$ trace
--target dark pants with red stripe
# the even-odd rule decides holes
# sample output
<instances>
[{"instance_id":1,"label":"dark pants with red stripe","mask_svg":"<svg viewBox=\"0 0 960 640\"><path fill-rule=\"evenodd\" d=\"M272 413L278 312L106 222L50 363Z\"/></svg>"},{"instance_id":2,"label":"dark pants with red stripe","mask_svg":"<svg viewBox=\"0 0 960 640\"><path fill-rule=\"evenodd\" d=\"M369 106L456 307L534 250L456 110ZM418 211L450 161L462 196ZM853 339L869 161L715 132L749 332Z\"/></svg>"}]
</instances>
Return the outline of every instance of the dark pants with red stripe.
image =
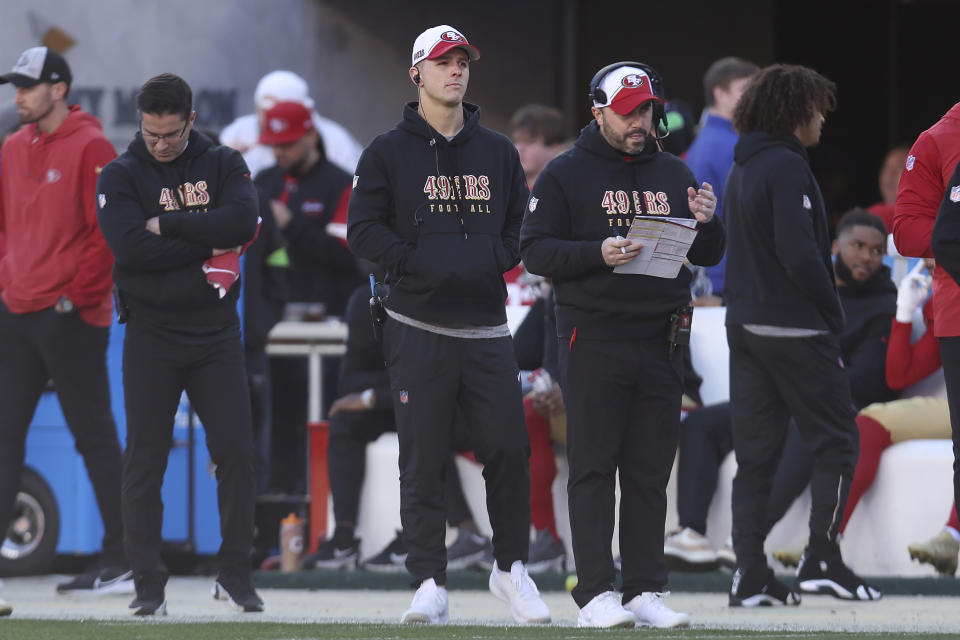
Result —
<instances>
[{"instance_id":1,"label":"dark pants with red stripe","mask_svg":"<svg viewBox=\"0 0 960 640\"><path fill-rule=\"evenodd\" d=\"M508 571L513 561L527 561L529 542L529 441L524 420L519 374L510 337L483 339L454 338L411 327L388 317L383 330L384 352L390 376L399 441L399 462L401 493L401 520L408 548L406 567L419 582L433 577L438 584L446 584L445 487L458 410L464 418L466 432L478 460L484 467L488 514L493 531L492 543L498 568Z\"/></svg>"},{"instance_id":2,"label":"dark pants with red stripe","mask_svg":"<svg viewBox=\"0 0 960 640\"><path fill-rule=\"evenodd\" d=\"M942 337L938 338L949 407L954 455L954 492L955 506L960 512L960 336L955 337Z\"/></svg>"},{"instance_id":3,"label":"dark pants with red stripe","mask_svg":"<svg viewBox=\"0 0 960 640\"><path fill-rule=\"evenodd\" d=\"M184 389L204 428L207 448L216 470L222 543L218 553L220 572L248 574L254 527L255 469L251 411L239 326L219 332L208 340L186 339L169 331L146 326L132 317L127 325L123 357L123 367L127 424L127 445L124 454L122 499L127 551L139 590L142 581L166 583L167 571L161 559L161 531L163 512L161 489L173 435L174 419Z\"/></svg>"},{"instance_id":4,"label":"dark pants with red stripe","mask_svg":"<svg viewBox=\"0 0 960 640\"><path fill-rule=\"evenodd\" d=\"M811 482L810 547L815 553L829 554L836 550L836 539L858 453L859 440L848 379L841 365L841 352L835 337L828 335L790 338L754 335L737 324L726 328L730 353L730 395L733 443L739 469L732 484L733 542L739 566L746 572L767 567L763 546L767 531L767 518L774 475L780 462L791 416L795 419L800 435L815 460Z\"/></svg>"},{"instance_id":5,"label":"dark pants with red stripe","mask_svg":"<svg viewBox=\"0 0 960 640\"><path fill-rule=\"evenodd\" d=\"M615 518L615 490L618 471L621 491L619 528L624 603L645 591L661 591L668 580L663 553L663 536L667 505L666 489L676 453L683 388L683 347L670 348L664 336L635 340L601 340L586 338L581 334L574 343L561 337L559 347L561 382L567 414L568 497L573 549L579 581L572 594L578 606L583 607L596 595L613 589L615 573L611 547Z\"/></svg>"},{"instance_id":6,"label":"dark pants with red stripe","mask_svg":"<svg viewBox=\"0 0 960 640\"><path fill-rule=\"evenodd\" d=\"M6 532L20 485L23 469L28 428L47 381L52 379L69 429L74 436L76 449L82 455L99 507L105 530L101 563L110 566L125 566L120 499L120 447L111 407L106 358L110 328L90 326L75 313L59 314L53 308L25 314L12 314L0 301L0 532Z\"/></svg>"}]
</instances>

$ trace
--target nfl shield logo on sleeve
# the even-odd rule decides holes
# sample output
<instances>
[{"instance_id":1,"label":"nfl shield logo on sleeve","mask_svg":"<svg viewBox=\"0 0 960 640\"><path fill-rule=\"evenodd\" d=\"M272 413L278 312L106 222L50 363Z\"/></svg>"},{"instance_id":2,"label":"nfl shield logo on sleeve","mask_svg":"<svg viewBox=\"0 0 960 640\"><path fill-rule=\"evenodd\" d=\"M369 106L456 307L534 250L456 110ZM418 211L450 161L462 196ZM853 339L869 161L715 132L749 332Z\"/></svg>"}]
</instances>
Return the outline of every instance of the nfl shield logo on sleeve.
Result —
<instances>
[{"instance_id":1,"label":"nfl shield logo on sleeve","mask_svg":"<svg viewBox=\"0 0 960 640\"><path fill-rule=\"evenodd\" d=\"M949 198L951 202L960 202L960 185L951 187Z\"/></svg>"},{"instance_id":2,"label":"nfl shield logo on sleeve","mask_svg":"<svg viewBox=\"0 0 960 640\"><path fill-rule=\"evenodd\" d=\"M812 209L812 204L810 198L805 194L803 195L802 204L803 208L808 210Z\"/></svg>"}]
</instances>

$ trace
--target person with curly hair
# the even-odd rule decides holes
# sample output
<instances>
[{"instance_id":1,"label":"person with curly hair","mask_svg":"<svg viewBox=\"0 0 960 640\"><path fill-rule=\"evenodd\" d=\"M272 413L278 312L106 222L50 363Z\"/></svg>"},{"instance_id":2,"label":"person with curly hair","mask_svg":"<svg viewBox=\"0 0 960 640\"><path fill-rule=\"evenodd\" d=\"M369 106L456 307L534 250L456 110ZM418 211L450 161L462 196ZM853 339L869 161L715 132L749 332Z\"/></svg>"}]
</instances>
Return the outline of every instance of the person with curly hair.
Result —
<instances>
[{"instance_id":1,"label":"person with curly hair","mask_svg":"<svg viewBox=\"0 0 960 640\"><path fill-rule=\"evenodd\" d=\"M812 69L800 66L774 65L757 72L734 111L734 125L740 134L724 196L728 249L725 291L727 336L730 349L730 393L733 440L738 467L733 486L733 541L737 559L729 600L729 605L800 604L799 592L831 594L844 599L876 600L882 593L855 574L844 564L836 538L858 454L858 439L850 383L845 373L838 337L845 320L831 259L831 241L823 198L808 161L806 148L818 144L825 115L836 108L836 85ZM764 554L764 518L770 501L771 487L792 415L814 459L809 541L797 571L797 591L776 579Z\"/></svg>"}]
</instances>

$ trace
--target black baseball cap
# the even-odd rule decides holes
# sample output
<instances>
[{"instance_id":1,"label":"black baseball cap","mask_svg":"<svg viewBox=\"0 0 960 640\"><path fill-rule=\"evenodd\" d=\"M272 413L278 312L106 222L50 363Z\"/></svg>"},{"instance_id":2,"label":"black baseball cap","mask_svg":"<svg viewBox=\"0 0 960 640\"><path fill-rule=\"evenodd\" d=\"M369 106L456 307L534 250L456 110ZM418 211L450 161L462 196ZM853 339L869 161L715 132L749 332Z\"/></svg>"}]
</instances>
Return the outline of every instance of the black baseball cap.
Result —
<instances>
[{"instance_id":1,"label":"black baseball cap","mask_svg":"<svg viewBox=\"0 0 960 640\"><path fill-rule=\"evenodd\" d=\"M41 83L52 83L65 82L69 87L72 81L72 74L68 64L62 56L48 47L41 46L28 49L21 54L11 72L0 76L0 84L11 83L16 87L29 88Z\"/></svg>"}]
</instances>

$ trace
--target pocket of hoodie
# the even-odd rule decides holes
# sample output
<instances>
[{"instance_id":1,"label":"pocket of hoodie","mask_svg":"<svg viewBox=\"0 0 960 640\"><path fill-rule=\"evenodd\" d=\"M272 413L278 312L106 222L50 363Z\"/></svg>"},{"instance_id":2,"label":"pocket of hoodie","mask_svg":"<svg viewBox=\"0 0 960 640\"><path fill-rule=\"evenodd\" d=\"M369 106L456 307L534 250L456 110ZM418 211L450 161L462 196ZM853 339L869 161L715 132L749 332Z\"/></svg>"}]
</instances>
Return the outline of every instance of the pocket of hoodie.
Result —
<instances>
[{"instance_id":1,"label":"pocket of hoodie","mask_svg":"<svg viewBox=\"0 0 960 640\"><path fill-rule=\"evenodd\" d=\"M466 239L462 233L428 233L421 235L417 246L406 265L407 272L400 286L412 293L431 293L450 298L465 297L506 296L502 276L506 251L500 244L499 237L478 233L470 233Z\"/></svg>"}]
</instances>

